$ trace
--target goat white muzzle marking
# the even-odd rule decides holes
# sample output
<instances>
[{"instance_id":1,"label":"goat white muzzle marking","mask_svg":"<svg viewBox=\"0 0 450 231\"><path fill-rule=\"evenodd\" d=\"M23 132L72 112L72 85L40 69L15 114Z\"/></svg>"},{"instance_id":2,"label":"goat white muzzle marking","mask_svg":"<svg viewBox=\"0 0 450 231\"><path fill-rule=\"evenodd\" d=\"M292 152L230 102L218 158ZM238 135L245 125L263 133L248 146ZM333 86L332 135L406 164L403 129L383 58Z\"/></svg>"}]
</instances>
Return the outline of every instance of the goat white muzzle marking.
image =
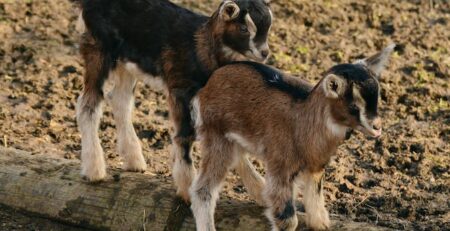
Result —
<instances>
[{"instance_id":1,"label":"goat white muzzle marking","mask_svg":"<svg viewBox=\"0 0 450 231\"><path fill-rule=\"evenodd\" d=\"M372 123L367 122L367 118L366 120L364 115L360 117L365 118L361 121L361 125L358 126L357 129L366 135L376 138L381 136L382 133L381 122L380 118L376 118L376 119L372 121Z\"/></svg>"}]
</instances>

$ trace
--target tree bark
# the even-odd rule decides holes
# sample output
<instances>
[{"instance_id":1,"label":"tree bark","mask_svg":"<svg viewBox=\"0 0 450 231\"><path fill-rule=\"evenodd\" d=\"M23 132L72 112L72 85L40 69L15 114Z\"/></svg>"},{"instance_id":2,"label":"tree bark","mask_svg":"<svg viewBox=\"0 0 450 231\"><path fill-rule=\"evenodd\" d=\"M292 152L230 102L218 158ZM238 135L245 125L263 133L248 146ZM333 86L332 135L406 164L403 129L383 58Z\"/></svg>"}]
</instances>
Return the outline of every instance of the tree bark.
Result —
<instances>
[{"instance_id":1,"label":"tree bark","mask_svg":"<svg viewBox=\"0 0 450 231\"><path fill-rule=\"evenodd\" d=\"M109 170L110 178L101 183L91 184L82 180L79 174L79 161L51 158L41 154L35 155L14 149L0 148L0 204L38 216L81 227L99 230L149 230L153 231L166 230L195 230L195 224L189 207L175 197L175 191L171 179L151 176L143 174L122 172L118 170ZM217 230L270 230L269 224L263 213L263 208L249 202L221 199L215 212ZM348 231L353 230L378 231L387 229L373 226L368 224L334 220L332 230ZM305 225L302 221L303 214L298 213L300 221L299 229L304 229Z\"/></svg>"}]
</instances>

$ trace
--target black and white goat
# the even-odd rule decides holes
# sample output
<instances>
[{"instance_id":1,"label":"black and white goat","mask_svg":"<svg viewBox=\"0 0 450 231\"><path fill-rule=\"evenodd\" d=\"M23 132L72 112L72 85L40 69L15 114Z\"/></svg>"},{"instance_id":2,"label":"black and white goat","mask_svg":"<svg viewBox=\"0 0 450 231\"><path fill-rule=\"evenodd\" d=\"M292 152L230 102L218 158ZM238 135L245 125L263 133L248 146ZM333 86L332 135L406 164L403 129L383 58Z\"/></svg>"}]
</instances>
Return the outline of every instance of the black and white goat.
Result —
<instances>
[{"instance_id":1,"label":"black and white goat","mask_svg":"<svg viewBox=\"0 0 450 231\"><path fill-rule=\"evenodd\" d=\"M202 161L200 170L190 189L192 208L196 221L198 231L215 230L213 215L221 184L228 170L245 157L245 153L251 153L265 162L265 183L256 171L248 171L242 175L245 185L257 187L249 191L262 193L256 198L263 198L268 208L266 214L272 224L273 230L295 230L297 223L294 201L295 190L294 182L301 178L305 185L303 193L307 224L314 229L327 229L330 223L323 196L322 187L324 168L343 140L348 129L356 129L368 135L376 137L381 136L381 123L377 111L380 88L378 78L395 46L391 45L376 55L352 64L342 64L332 67L319 82L314 86L304 81L299 81L265 65L252 62L241 62L223 67L215 71L207 84L193 100L193 113L198 136L201 144ZM260 182L245 182L247 179ZM241 163L238 168L247 167Z\"/></svg>"},{"instance_id":2,"label":"black and white goat","mask_svg":"<svg viewBox=\"0 0 450 231\"><path fill-rule=\"evenodd\" d=\"M105 161L97 132L102 111L100 106L103 99L103 83L109 77L114 77L115 85L110 95L117 130L118 151L124 159L124 168L131 171L144 171L146 167L139 140L132 125L133 93L137 79L159 80L168 94L169 110L174 129L172 138L174 165L173 175L178 186L178 194L188 201L188 189L195 171L191 161L190 149L195 137L190 115L189 106L192 98L206 83L213 71L222 66L236 60L251 60L262 61L266 59L269 53L267 39L272 20L272 15L267 0L224 0L211 17L199 15L165 0L77 0L82 8L81 28L86 28L81 40L80 49L85 65L84 88L77 105L77 119L82 138L82 174L90 181L102 180L106 175Z\"/></svg>"}]
</instances>

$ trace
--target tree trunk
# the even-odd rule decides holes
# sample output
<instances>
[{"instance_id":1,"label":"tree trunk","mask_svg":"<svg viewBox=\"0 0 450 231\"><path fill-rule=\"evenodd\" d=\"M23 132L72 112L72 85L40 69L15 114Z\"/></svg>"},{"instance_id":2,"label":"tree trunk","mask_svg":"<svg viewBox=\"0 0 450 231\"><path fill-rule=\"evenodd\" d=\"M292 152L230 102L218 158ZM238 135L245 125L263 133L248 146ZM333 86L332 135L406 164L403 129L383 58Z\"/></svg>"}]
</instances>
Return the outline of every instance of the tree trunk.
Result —
<instances>
[{"instance_id":1,"label":"tree trunk","mask_svg":"<svg viewBox=\"0 0 450 231\"><path fill-rule=\"evenodd\" d=\"M43 155L33 155L29 153L12 149L0 148L0 204L16 209L21 210L33 215L47 218L69 224L87 228L102 230L149 230L153 231L166 230L195 230L195 224L189 207L175 197L175 190L170 179L135 173L127 173L116 170L108 170L112 177L104 182L93 184L88 183L81 179L79 173L79 161L50 158ZM222 199L218 204L216 211L216 226L218 230L270 230L267 219L263 216L263 208L248 202ZM388 230L367 224L333 220L333 230ZM300 222L299 229L306 228L299 213Z\"/></svg>"}]
</instances>

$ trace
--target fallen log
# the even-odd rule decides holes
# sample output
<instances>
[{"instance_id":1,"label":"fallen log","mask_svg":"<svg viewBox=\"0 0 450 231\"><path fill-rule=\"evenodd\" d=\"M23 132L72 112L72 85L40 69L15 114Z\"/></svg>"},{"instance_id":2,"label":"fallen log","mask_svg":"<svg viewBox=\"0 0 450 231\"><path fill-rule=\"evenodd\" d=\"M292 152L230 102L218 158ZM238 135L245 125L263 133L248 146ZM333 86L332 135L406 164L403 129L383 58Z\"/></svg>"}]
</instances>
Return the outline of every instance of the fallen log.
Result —
<instances>
[{"instance_id":1,"label":"fallen log","mask_svg":"<svg viewBox=\"0 0 450 231\"><path fill-rule=\"evenodd\" d=\"M116 170L108 170L112 177L104 182L93 184L88 183L81 179L79 173L79 161L51 158L41 154L33 155L27 152L13 149L0 148L0 204L33 215L85 228L99 230L149 230L153 231L166 230L195 230L195 224L188 206L175 197L174 188L170 179L134 173L127 173ZM218 204L216 211L216 225L219 230L270 230L267 219L263 216L263 208L249 202L221 199ZM368 224L337 220L333 220L333 230L349 231L354 230L378 231L387 229L373 226ZM298 229L304 229L305 225L302 221L303 215L299 213L300 224Z\"/></svg>"}]
</instances>

